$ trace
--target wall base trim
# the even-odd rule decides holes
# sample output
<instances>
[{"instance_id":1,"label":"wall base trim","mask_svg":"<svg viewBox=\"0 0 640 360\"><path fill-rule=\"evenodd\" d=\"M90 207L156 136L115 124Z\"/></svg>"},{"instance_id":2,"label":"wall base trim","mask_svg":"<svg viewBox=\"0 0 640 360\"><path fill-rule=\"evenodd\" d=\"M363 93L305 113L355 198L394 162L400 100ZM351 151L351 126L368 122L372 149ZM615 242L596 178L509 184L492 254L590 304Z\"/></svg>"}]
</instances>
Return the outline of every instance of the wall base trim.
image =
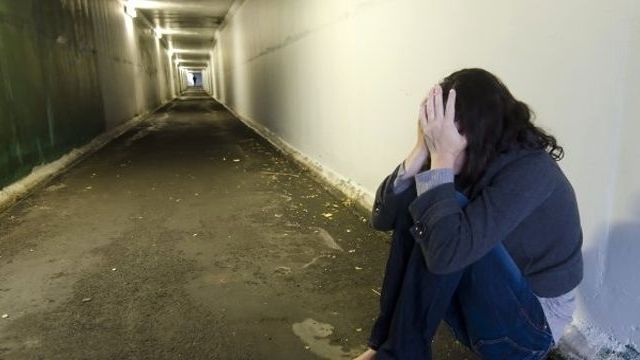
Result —
<instances>
[{"instance_id":1,"label":"wall base trim","mask_svg":"<svg viewBox=\"0 0 640 360\"><path fill-rule=\"evenodd\" d=\"M370 191L366 189L361 185L331 169L306 155L290 144L280 136L263 125L248 117L240 114L223 102L212 96L218 102L229 112L287 156L291 157L295 161L304 168L309 170L312 176L321 183L331 192L339 196L343 196L352 201L353 203L361 212L368 213L373 206L374 196Z\"/></svg>"},{"instance_id":2,"label":"wall base trim","mask_svg":"<svg viewBox=\"0 0 640 360\"><path fill-rule=\"evenodd\" d=\"M110 142L117 138L141 122L147 119L153 114L163 107L174 100L174 98L163 103L154 109L132 118L124 123L106 131L97 136L88 143L80 147L72 149L70 152L51 162L33 167L31 173L23 178L1 189L0 190L0 212L4 211L39 188L75 165L88 156L94 153Z\"/></svg>"}]
</instances>

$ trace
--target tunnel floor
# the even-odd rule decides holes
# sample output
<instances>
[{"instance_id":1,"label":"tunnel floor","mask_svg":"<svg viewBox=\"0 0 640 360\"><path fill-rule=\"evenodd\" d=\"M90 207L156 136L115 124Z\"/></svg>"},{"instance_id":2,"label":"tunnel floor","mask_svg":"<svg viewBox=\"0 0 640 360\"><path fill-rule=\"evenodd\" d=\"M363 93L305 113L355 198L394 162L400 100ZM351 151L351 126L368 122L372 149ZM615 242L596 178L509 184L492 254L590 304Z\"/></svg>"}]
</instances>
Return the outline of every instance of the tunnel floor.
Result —
<instances>
[{"instance_id":1,"label":"tunnel floor","mask_svg":"<svg viewBox=\"0 0 640 360\"><path fill-rule=\"evenodd\" d=\"M377 309L381 282L389 244L389 235L371 230L363 216L347 201L335 197L307 173L240 122L201 90L191 90L0 216L0 314L8 315L0 320L0 359L348 359L363 350ZM474 359L471 354L452 341L448 331L441 329L435 341L434 359Z\"/></svg>"}]
</instances>

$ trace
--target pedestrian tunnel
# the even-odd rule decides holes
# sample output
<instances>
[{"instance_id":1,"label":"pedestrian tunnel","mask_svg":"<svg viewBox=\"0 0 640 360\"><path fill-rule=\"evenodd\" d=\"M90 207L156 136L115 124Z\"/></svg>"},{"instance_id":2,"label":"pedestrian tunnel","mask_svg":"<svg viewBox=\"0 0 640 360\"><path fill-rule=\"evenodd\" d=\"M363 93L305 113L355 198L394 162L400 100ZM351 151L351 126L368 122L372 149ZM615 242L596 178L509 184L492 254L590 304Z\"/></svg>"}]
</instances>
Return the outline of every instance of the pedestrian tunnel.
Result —
<instances>
[{"instance_id":1,"label":"pedestrian tunnel","mask_svg":"<svg viewBox=\"0 0 640 360\"><path fill-rule=\"evenodd\" d=\"M579 211L583 273L574 293L575 312L551 352L551 358L606 359L640 359L640 286L634 274L640 250L640 191L636 116L640 111L640 1L616 0L606 2L363 0L0 0L0 333L0 358L118 359L122 358L321 359L354 358L367 349L379 306L392 235L370 227L377 187L408 157L416 143L416 123L428 89L459 69L482 68L496 75L516 99L528 104L535 115L532 123L555 137L566 155L557 164L570 183ZM455 341L447 326L440 324L433 343L433 359L475 359L478 353ZM515 191L510 196L521 200L535 197L532 191ZM503 110L505 118L523 109L519 103ZM487 132L485 140L507 135ZM562 218L570 208L558 207ZM461 89L456 104L466 99ZM516 216L504 211L501 220ZM539 271L552 271L557 262Z\"/></svg>"}]
</instances>

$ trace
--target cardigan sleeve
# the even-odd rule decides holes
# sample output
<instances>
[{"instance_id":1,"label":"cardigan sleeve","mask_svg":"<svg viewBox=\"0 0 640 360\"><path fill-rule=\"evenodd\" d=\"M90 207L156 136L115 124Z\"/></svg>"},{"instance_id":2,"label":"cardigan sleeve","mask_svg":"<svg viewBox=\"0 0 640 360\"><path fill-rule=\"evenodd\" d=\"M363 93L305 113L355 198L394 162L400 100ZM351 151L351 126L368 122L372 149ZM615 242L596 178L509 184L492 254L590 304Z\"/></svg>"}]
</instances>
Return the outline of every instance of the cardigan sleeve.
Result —
<instances>
[{"instance_id":1,"label":"cardigan sleeve","mask_svg":"<svg viewBox=\"0 0 640 360\"><path fill-rule=\"evenodd\" d=\"M413 178L402 180L401 188L396 188L395 184L400 184L396 179L402 165L398 165L393 172L382 181L377 190L370 218L370 223L372 227L378 230L385 231L393 230L395 226L397 218L402 211L406 212L410 203L416 196L416 192Z\"/></svg>"},{"instance_id":2,"label":"cardigan sleeve","mask_svg":"<svg viewBox=\"0 0 640 360\"><path fill-rule=\"evenodd\" d=\"M555 186L555 177L549 164L535 157L518 161L502 169L484 189L464 207L456 199L456 191L453 183L445 183L427 191L416 198L408 208L415 224L409 229L420 245L428 267L432 272L441 274L454 272L463 268L477 260L506 238L518 225L549 197Z\"/></svg>"}]
</instances>

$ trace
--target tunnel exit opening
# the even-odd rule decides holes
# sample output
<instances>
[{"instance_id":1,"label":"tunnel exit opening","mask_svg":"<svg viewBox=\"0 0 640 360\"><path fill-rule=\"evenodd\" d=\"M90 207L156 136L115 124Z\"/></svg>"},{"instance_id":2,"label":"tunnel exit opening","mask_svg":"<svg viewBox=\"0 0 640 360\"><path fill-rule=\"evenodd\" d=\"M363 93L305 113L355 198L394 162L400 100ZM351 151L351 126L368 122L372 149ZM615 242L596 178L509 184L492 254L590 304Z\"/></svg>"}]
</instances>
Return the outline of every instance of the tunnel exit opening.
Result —
<instances>
[{"instance_id":1,"label":"tunnel exit opening","mask_svg":"<svg viewBox=\"0 0 640 360\"><path fill-rule=\"evenodd\" d=\"M200 71L194 71L190 72L187 72L187 82L189 87L203 87L203 79L202 72Z\"/></svg>"}]
</instances>

